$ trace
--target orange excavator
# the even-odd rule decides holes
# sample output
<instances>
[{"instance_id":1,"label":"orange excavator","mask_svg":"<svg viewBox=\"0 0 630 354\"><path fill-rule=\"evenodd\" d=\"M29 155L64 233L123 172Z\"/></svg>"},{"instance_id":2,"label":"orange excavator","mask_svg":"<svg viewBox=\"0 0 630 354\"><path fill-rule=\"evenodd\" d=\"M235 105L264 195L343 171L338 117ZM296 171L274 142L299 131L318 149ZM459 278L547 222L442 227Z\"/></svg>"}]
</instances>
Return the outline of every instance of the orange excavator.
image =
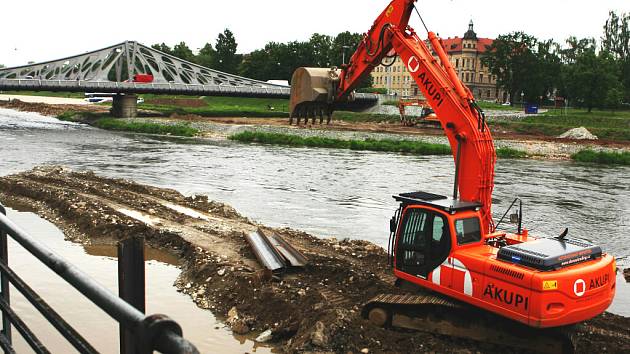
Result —
<instances>
[{"instance_id":1,"label":"orange excavator","mask_svg":"<svg viewBox=\"0 0 630 354\"><path fill-rule=\"evenodd\" d=\"M338 69L312 68L298 68L291 79L290 117L330 116L334 109L352 102L353 91L357 84L392 51L399 56L438 118L452 149L455 166L453 195L449 197L426 192L402 193L393 197L401 204L390 224L389 254L397 284L420 292L401 294L382 294L369 301L363 308L363 315L376 325L405 327L545 351L567 349L568 328L602 313L608 308L614 298L616 265L613 257L603 252L599 246L566 237L567 230L556 238L541 238L533 236L522 226L522 208L510 217L519 225L515 232L500 231L494 221L491 210L496 158L494 145L484 114L468 88L461 83L449 60L439 37L427 29L429 46L407 25L415 7L415 0L393 0L378 17L347 64ZM548 334L550 339L547 343L541 339ZM477 328L470 324L482 321Z\"/></svg>"}]
</instances>

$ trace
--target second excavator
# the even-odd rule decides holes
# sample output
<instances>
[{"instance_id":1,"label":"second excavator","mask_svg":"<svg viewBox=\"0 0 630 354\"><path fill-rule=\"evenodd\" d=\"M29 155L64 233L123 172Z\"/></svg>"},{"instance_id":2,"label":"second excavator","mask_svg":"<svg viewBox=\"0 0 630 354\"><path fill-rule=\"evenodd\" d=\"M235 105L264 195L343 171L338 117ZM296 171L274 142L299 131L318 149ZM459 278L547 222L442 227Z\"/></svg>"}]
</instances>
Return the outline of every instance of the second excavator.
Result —
<instances>
[{"instance_id":1,"label":"second excavator","mask_svg":"<svg viewBox=\"0 0 630 354\"><path fill-rule=\"evenodd\" d=\"M459 79L449 60L439 37L427 29L428 41L422 40L408 24L415 7L415 0L393 0L380 14L348 63L339 69L298 68L292 77L290 107L291 117L306 118L331 114L338 107L352 100L353 91L360 81L390 53L398 55L437 116L452 149L455 166L455 175L452 197L424 191L398 194L393 197L401 204L390 224L391 235L388 246L394 274L398 283L416 286L438 295L381 295L364 305L363 313L373 324L435 330L439 333L500 342L509 337L526 347L534 345L526 335L520 335L517 329L503 337L498 333L515 322L527 328L565 328L603 313L614 298L616 265L613 257L603 252L599 246L566 237L566 232L556 238L540 238L532 235L521 225L522 211L516 214L518 230L512 233L498 230L491 212L496 156L493 141L484 113L469 90ZM486 317L478 314L492 313L496 315L485 332L457 330L455 325L446 321L413 323L422 315L432 317L432 305L440 305L455 312L465 309L467 318ZM460 304L471 305L480 312L471 312ZM496 318L508 318L507 324L499 323ZM544 346L533 349L543 350L550 349Z\"/></svg>"}]
</instances>

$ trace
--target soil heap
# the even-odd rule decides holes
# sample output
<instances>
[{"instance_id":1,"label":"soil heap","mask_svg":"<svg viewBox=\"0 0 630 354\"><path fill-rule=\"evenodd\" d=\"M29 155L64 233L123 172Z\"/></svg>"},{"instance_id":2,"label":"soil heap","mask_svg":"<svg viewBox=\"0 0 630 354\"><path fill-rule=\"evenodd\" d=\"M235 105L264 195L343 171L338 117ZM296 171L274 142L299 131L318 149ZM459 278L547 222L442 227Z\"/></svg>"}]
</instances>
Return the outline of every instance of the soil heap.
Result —
<instances>
[{"instance_id":1,"label":"soil heap","mask_svg":"<svg viewBox=\"0 0 630 354\"><path fill-rule=\"evenodd\" d=\"M454 353L516 351L510 348L417 332L376 328L361 318L360 311L362 304L377 294L402 292L393 285L394 279L388 266L386 252L380 247L366 241L354 240L321 239L289 228L274 229L252 222L227 205L211 201L204 196L184 196L174 190L152 187L126 180L101 177L89 171L75 172L59 166L36 168L30 171L0 178L0 201L13 208L35 212L54 223L64 231L67 238L76 242L96 244L112 244L131 235L143 235L149 244L177 255L181 261L182 272L175 285L189 295L200 307L210 309L239 333L262 334L259 340L268 340L285 352L317 351L343 353L376 352L429 352ZM259 226L266 232L276 232L309 258L309 265L303 270L273 275L261 269L244 237L244 233L255 231ZM630 352L630 319L606 313L579 326L577 338L578 352Z\"/></svg>"}]
</instances>

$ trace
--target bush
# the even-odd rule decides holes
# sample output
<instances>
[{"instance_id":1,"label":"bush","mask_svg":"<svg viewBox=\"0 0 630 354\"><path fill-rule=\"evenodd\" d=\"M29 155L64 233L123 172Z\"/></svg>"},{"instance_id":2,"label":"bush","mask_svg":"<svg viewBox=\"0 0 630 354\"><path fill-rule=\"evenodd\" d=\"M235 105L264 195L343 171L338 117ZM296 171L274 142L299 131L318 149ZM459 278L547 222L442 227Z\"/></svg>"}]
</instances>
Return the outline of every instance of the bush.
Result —
<instances>
[{"instance_id":1,"label":"bush","mask_svg":"<svg viewBox=\"0 0 630 354\"><path fill-rule=\"evenodd\" d=\"M585 149L578 152L572 155L571 158L576 161L581 162L596 163L600 164L623 165L630 165L630 152L626 152L594 151L589 149Z\"/></svg>"},{"instance_id":2,"label":"bush","mask_svg":"<svg viewBox=\"0 0 630 354\"><path fill-rule=\"evenodd\" d=\"M346 140L322 137L302 137L295 135L254 131L246 131L229 136L229 139L237 141L250 143L254 142L263 144L297 146L333 148L369 151L394 152L408 153L418 155L451 155L451 149L448 145L440 144L433 144L419 141L386 139ZM501 148L497 150L497 155L502 158L521 158L526 157L525 152L509 148Z\"/></svg>"},{"instance_id":3,"label":"bush","mask_svg":"<svg viewBox=\"0 0 630 354\"><path fill-rule=\"evenodd\" d=\"M527 157L527 156L526 152L507 147L504 147L496 149L496 153L498 158L523 158Z\"/></svg>"},{"instance_id":4,"label":"bush","mask_svg":"<svg viewBox=\"0 0 630 354\"><path fill-rule=\"evenodd\" d=\"M130 122L119 119L109 118L102 118L94 122L94 125L102 129L120 131L127 131L141 133L153 134L170 135L191 137L196 135L199 131L197 129L193 128L186 124L165 125L156 123L136 122Z\"/></svg>"}]
</instances>

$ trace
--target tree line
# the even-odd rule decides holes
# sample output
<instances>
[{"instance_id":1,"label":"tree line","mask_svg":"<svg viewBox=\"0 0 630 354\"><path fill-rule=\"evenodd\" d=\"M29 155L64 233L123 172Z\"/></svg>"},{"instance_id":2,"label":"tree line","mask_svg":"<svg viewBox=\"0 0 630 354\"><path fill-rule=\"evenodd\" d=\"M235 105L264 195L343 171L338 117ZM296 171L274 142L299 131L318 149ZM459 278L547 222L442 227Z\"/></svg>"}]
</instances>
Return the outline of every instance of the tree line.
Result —
<instances>
[{"instance_id":1,"label":"tree line","mask_svg":"<svg viewBox=\"0 0 630 354\"><path fill-rule=\"evenodd\" d=\"M563 45L551 40L539 40L533 36L522 32L514 32L499 36L488 49L482 61L497 78L498 86L508 92L512 101L521 97L527 102L541 103L558 96L567 99L571 105L586 108L590 111L594 108L619 108L623 102L630 102L630 14L617 14L612 10L603 28L603 35L599 42L594 38L582 38L570 37Z\"/></svg>"},{"instance_id":2,"label":"tree line","mask_svg":"<svg viewBox=\"0 0 630 354\"><path fill-rule=\"evenodd\" d=\"M269 42L261 49L256 50L248 54L237 54L237 42L233 34L229 29L225 29L217 38L214 45L207 43L195 54L184 41L171 47L163 43L151 45L153 48L191 62L207 67L221 71L264 81L273 79L289 81L296 68L304 66L325 67L340 66L344 60L348 62L349 58L355 51L363 36L359 33L343 32L333 36L316 33L311 36L308 41L293 41L285 43ZM363 86L371 86L371 80L367 80Z\"/></svg>"}]
</instances>

